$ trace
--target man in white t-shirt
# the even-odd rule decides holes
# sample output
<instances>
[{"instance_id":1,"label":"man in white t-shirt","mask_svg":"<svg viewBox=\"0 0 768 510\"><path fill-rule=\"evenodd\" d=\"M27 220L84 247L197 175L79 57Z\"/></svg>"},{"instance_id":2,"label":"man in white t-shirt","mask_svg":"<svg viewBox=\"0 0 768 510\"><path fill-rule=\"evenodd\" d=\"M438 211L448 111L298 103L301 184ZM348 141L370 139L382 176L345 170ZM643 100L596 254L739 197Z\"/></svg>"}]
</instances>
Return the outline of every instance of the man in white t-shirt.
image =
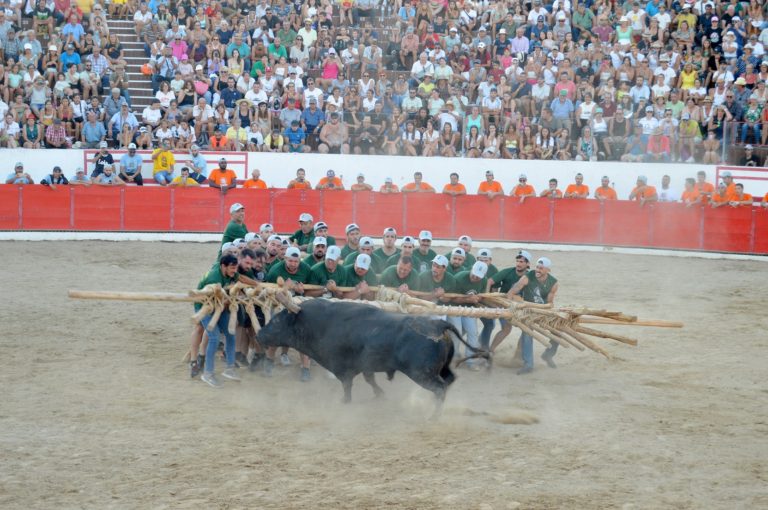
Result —
<instances>
[{"instance_id":1,"label":"man in white t-shirt","mask_svg":"<svg viewBox=\"0 0 768 510\"><path fill-rule=\"evenodd\" d=\"M657 190L659 202L677 202L680 198L680 193L676 190L670 187L670 183L671 179L669 175L665 175L662 177L661 186Z\"/></svg>"},{"instance_id":2,"label":"man in white t-shirt","mask_svg":"<svg viewBox=\"0 0 768 510\"><path fill-rule=\"evenodd\" d=\"M549 13L541 4L541 0L533 0L533 7L529 13L527 19L529 25L532 26L536 25L539 16L544 16L545 23L549 18Z\"/></svg>"},{"instance_id":3,"label":"man in white t-shirt","mask_svg":"<svg viewBox=\"0 0 768 510\"><path fill-rule=\"evenodd\" d=\"M669 66L670 58L666 55L662 55L660 58L660 63L661 65L654 70L654 76L660 75L664 75L664 84L668 86L672 86L673 82L677 75L676 71Z\"/></svg>"},{"instance_id":4,"label":"man in white t-shirt","mask_svg":"<svg viewBox=\"0 0 768 510\"><path fill-rule=\"evenodd\" d=\"M251 89L246 92L244 97L250 101L255 105L257 105L262 102L268 102L268 95L261 89L261 85L258 81L254 81L252 85Z\"/></svg>"},{"instance_id":5,"label":"man in white t-shirt","mask_svg":"<svg viewBox=\"0 0 768 510\"><path fill-rule=\"evenodd\" d=\"M321 89L315 87L315 82L313 78L309 78L307 81L307 87L304 91L304 107L308 109L311 99L315 99L317 103L318 108L322 110L323 108L324 95Z\"/></svg>"},{"instance_id":6,"label":"man in white t-shirt","mask_svg":"<svg viewBox=\"0 0 768 510\"><path fill-rule=\"evenodd\" d=\"M158 126L162 117L163 111L159 101L155 100L150 106L145 107L142 113L142 123L151 127L154 128Z\"/></svg>"}]
</instances>

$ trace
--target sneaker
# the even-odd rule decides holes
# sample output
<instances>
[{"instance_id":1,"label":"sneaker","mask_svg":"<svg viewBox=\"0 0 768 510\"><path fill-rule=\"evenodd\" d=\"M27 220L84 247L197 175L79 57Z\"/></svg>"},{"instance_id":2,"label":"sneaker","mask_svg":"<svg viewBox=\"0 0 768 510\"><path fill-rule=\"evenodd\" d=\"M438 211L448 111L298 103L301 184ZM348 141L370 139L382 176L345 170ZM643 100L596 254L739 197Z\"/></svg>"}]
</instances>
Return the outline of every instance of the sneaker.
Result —
<instances>
[{"instance_id":1,"label":"sneaker","mask_svg":"<svg viewBox=\"0 0 768 510\"><path fill-rule=\"evenodd\" d=\"M230 367L223 371L221 375L226 378L233 381L241 381L241 379L238 374L236 368L232 367Z\"/></svg>"},{"instance_id":2,"label":"sneaker","mask_svg":"<svg viewBox=\"0 0 768 510\"><path fill-rule=\"evenodd\" d=\"M193 361L189 363L190 367L190 377L193 378L197 377L201 371L201 367L198 363L198 361Z\"/></svg>"},{"instance_id":3,"label":"sneaker","mask_svg":"<svg viewBox=\"0 0 768 510\"><path fill-rule=\"evenodd\" d=\"M517 375L525 375L530 373L534 370L533 369L532 367L523 367L517 371Z\"/></svg>"},{"instance_id":4,"label":"sneaker","mask_svg":"<svg viewBox=\"0 0 768 510\"><path fill-rule=\"evenodd\" d=\"M689 157L686 161L686 163L695 163L695 159L693 157Z\"/></svg>"},{"instance_id":5,"label":"sneaker","mask_svg":"<svg viewBox=\"0 0 768 510\"><path fill-rule=\"evenodd\" d=\"M205 372L201 377L201 380L206 383L212 387L217 388L221 388L222 384L216 379L214 374Z\"/></svg>"},{"instance_id":6,"label":"sneaker","mask_svg":"<svg viewBox=\"0 0 768 510\"><path fill-rule=\"evenodd\" d=\"M557 366L553 360L553 355L550 355L546 353L548 352L544 352L541 356L541 359L545 361L548 367L552 368L553 369L557 368Z\"/></svg>"},{"instance_id":7,"label":"sneaker","mask_svg":"<svg viewBox=\"0 0 768 510\"><path fill-rule=\"evenodd\" d=\"M304 368L304 366L301 370L301 374L300 378L301 382L306 382L310 381L311 376L310 375L310 369L308 368Z\"/></svg>"},{"instance_id":8,"label":"sneaker","mask_svg":"<svg viewBox=\"0 0 768 510\"><path fill-rule=\"evenodd\" d=\"M264 362L264 375L267 377L271 377L273 372L274 365L274 361L271 359L267 357L265 357Z\"/></svg>"},{"instance_id":9,"label":"sneaker","mask_svg":"<svg viewBox=\"0 0 768 510\"><path fill-rule=\"evenodd\" d=\"M248 368L250 372L255 372L259 370L263 366L265 358L263 354L255 354L252 359L250 363Z\"/></svg>"},{"instance_id":10,"label":"sneaker","mask_svg":"<svg viewBox=\"0 0 768 510\"><path fill-rule=\"evenodd\" d=\"M280 355L280 361L283 366L289 366L291 365L291 361L287 354L288 353L284 353Z\"/></svg>"},{"instance_id":11,"label":"sneaker","mask_svg":"<svg viewBox=\"0 0 768 510\"><path fill-rule=\"evenodd\" d=\"M237 363L241 366L247 366L248 364L247 358L246 358L245 354L241 353L242 352L237 352L235 358L236 363Z\"/></svg>"}]
</instances>

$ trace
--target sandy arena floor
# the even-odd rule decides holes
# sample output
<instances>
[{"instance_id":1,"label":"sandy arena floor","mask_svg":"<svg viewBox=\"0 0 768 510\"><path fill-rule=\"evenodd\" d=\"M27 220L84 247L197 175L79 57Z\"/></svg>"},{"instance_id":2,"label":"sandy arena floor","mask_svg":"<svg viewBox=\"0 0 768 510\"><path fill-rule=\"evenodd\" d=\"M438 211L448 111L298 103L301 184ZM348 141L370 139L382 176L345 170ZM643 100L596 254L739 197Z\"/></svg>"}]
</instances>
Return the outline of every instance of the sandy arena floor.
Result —
<instances>
[{"instance_id":1,"label":"sandy arena floor","mask_svg":"<svg viewBox=\"0 0 768 510\"><path fill-rule=\"evenodd\" d=\"M242 383L227 382L220 392L190 378L180 360L188 345L190 305L71 301L66 298L67 289L187 291L211 264L216 248L210 244L71 242L49 243L0 242L2 256L0 312L5 327L0 342L0 508L300 508L527 509L768 508L768 385L766 378L768 264L762 263L582 253L550 253L561 288L558 304L581 304L627 311L643 317L685 321L685 330L624 328L620 331L641 340L638 348L602 341L618 359L611 362L593 353L560 349L557 371L546 368L537 357L537 371L526 377L515 376L514 369L498 365L491 373L462 371L448 394L445 414L437 424L425 420L434 407L430 395L399 373L391 384L378 375L388 398L379 402L361 378L356 379L351 406L341 404L341 385L314 367L312 384L299 383L297 367L278 368L272 380L246 372ZM537 418L537 424L503 424L471 412ZM512 262L512 251L496 252L498 266ZM508 341L499 361L509 361L515 341Z\"/></svg>"}]
</instances>

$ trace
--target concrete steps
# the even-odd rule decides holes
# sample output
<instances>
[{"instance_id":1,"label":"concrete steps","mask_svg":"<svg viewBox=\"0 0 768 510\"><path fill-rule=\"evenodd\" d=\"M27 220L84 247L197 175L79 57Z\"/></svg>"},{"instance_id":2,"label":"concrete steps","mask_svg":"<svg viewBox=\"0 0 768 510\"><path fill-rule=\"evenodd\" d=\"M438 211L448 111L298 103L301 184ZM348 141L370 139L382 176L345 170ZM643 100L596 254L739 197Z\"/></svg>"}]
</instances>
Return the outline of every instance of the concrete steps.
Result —
<instances>
[{"instance_id":1,"label":"concrete steps","mask_svg":"<svg viewBox=\"0 0 768 510\"><path fill-rule=\"evenodd\" d=\"M124 48L124 54L127 65L126 72L129 79L129 85L128 90L131 96L133 112L139 115L143 109L151 103L153 99L151 78L141 73L141 66L149 61L144 50L144 45L135 32L135 23L131 20L108 19L109 32L116 34Z\"/></svg>"}]
</instances>

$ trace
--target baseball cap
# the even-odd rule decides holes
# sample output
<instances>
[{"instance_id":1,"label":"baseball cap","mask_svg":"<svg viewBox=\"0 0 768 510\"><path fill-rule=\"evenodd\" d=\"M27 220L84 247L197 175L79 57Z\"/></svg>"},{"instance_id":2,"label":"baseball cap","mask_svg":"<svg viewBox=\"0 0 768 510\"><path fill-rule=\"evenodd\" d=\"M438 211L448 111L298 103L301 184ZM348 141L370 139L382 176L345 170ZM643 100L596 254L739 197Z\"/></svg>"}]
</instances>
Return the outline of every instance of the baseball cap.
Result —
<instances>
[{"instance_id":1,"label":"baseball cap","mask_svg":"<svg viewBox=\"0 0 768 510\"><path fill-rule=\"evenodd\" d=\"M488 269L488 265L484 262L480 261L476 261L473 265L471 271L471 275L481 278L485 277Z\"/></svg>"},{"instance_id":2,"label":"baseball cap","mask_svg":"<svg viewBox=\"0 0 768 510\"><path fill-rule=\"evenodd\" d=\"M721 177L725 178L728 177L732 177L732 173L729 171L724 171L721 175Z\"/></svg>"},{"instance_id":3,"label":"baseball cap","mask_svg":"<svg viewBox=\"0 0 768 510\"><path fill-rule=\"evenodd\" d=\"M478 45L478 48L482 49L485 48L485 44L484 42L480 42Z\"/></svg>"},{"instance_id":4,"label":"baseball cap","mask_svg":"<svg viewBox=\"0 0 768 510\"><path fill-rule=\"evenodd\" d=\"M356 258L355 262L355 266L361 269L368 270L370 267L371 261L371 257L367 254L359 254Z\"/></svg>"},{"instance_id":5,"label":"baseball cap","mask_svg":"<svg viewBox=\"0 0 768 510\"><path fill-rule=\"evenodd\" d=\"M385 179L385 183L392 183L393 181L392 177L386 177Z\"/></svg>"},{"instance_id":6,"label":"baseball cap","mask_svg":"<svg viewBox=\"0 0 768 510\"><path fill-rule=\"evenodd\" d=\"M427 230L422 230L419 234L419 240L428 240L432 241L433 237L431 232Z\"/></svg>"},{"instance_id":7,"label":"baseball cap","mask_svg":"<svg viewBox=\"0 0 768 510\"><path fill-rule=\"evenodd\" d=\"M108 143L105 141L101 141L99 144L99 148L108 148Z\"/></svg>"},{"instance_id":8,"label":"baseball cap","mask_svg":"<svg viewBox=\"0 0 768 510\"><path fill-rule=\"evenodd\" d=\"M498 33L501 34L505 34L507 33L505 28L501 28Z\"/></svg>"},{"instance_id":9,"label":"baseball cap","mask_svg":"<svg viewBox=\"0 0 768 510\"><path fill-rule=\"evenodd\" d=\"M645 112L653 112L654 110L655 109L651 106L648 106L645 108Z\"/></svg>"},{"instance_id":10,"label":"baseball cap","mask_svg":"<svg viewBox=\"0 0 768 510\"><path fill-rule=\"evenodd\" d=\"M746 150L753 150L753 146L751 144L747 144L745 147Z\"/></svg>"},{"instance_id":11,"label":"baseball cap","mask_svg":"<svg viewBox=\"0 0 768 510\"><path fill-rule=\"evenodd\" d=\"M76 174L83 173L84 173L84 169L81 167L77 167L75 171Z\"/></svg>"},{"instance_id":12,"label":"baseball cap","mask_svg":"<svg viewBox=\"0 0 768 510\"><path fill-rule=\"evenodd\" d=\"M458 242L466 242L470 244L472 243L472 240L470 236L466 235L463 235L459 237Z\"/></svg>"},{"instance_id":13,"label":"baseball cap","mask_svg":"<svg viewBox=\"0 0 768 510\"><path fill-rule=\"evenodd\" d=\"M229 210L231 214L242 209L244 209L244 207L242 204L238 203L235 203L231 205Z\"/></svg>"},{"instance_id":14,"label":"baseball cap","mask_svg":"<svg viewBox=\"0 0 768 510\"><path fill-rule=\"evenodd\" d=\"M433 258L432 263L434 263L444 267L447 267L449 263L447 258L443 255L438 255Z\"/></svg>"},{"instance_id":15,"label":"baseball cap","mask_svg":"<svg viewBox=\"0 0 768 510\"><path fill-rule=\"evenodd\" d=\"M525 173L521 173L519 176L519 179L526 179L527 181L527 175Z\"/></svg>"},{"instance_id":16,"label":"baseball cap","mask_svg":"<svg viewBox=\"0 0 768 510\"><path fill-rule=\"evenodd\" d=\"M316 231L323 228L327 229L328 227L326 223L321 221L314 224L313 230Z\"/></svg>"},{"instance_id":17,"label":"baseball cap","mask_svg":"<svg viewBox=\"0 0 768 510\"><path fill-rule=\"evenodd\" d=\"M285 254L285 258L299 258L301 257L301 253L298 247L290 247L286 250Z\"/></svg>"},{"instance_id":18,"label":"baseball cap","mask_svg":"<svg viewBox=\"0 0 768 510\"><path fill-rule=\"evenodd\" d=\"M191 145L190 150L200 150L200 147L196 144L192 144L192 147Z\"/></svg>"},{"instance_id":19,"label":"baseball cap","mask_svg":"<svg viewBox=\"0 0 768 510\"><path fill-rule=\"evenodd\" d=\"M367 236L365 236L360 239L359 244L360 247L372 247L374 246L374 242L372 238Z\"/></svg>"},{"instance_id":20,"label":"baseball cap","mask_svg":"<svg viewBox=\"0 0 768 510\"><path fill-rule=\"evenodd\" d=\"M485 248L478 250L478 257L483 257L492 258L492 253L490 249Z\"/></svg>"},{"instance_id":21,"label":"baseball cap","mask_svg":"<svg viewBox=\"0 0 768 510\"><path fill-rule=\"evenodd\" d=\"M560 90L559 94L562 96L567 96L568 93L567 90L563 89L561 90Z\"/></svg>"},{"instance_id":22,"label":"baseball cap","mask_svg":"<svg viewBox=\"0 0 768 510\"><path fill-rule=\"evenodd\" d=\"M354 230L360 230L360 228L357 224L353 223L351 223L347 225L345 230L346 234L348 234Z\"/></svg>"},{"instance_id":23,"label":"baseball cap","mask_svg":"<svg viewBox=\"0 0 768 510\"><path fill-rule=\"evenodd\" d=\"M227 242L223 244L222 243L221 250L222 252L234 248L234 244L231 242Z\"/></svg>"},{"instance_id":24,"label":"baseball cap","mask_svg":"<svg viewBox=\"0 0 768 510\"><path fill-rule=\"evenodd\" d=\"M581 66L589 66L589 60L585 59L584 58L581 62Z\"/></svg>"},{"instance_id":25,"label":"baseball cap","mask_svg":"<svg viewBox=\"0 0 768 510\"><path fill-rule=\"evenodd\" d=\"M298 221L303 222L313 222L313 217L311 214L307 213L301 213Z\"/></svg>"},{"instance_id":26,"label":"baseball cap","mask_svg":"<svg viewBox=\"0 0 768 510\"><path fill-rule=\"evenodd\" d=\"M274 234L272 235L270 235L267 240L268 243L275 241L281 242L282 240L283 239L279 236Z\"/></svg>"},{"instance_id":27,"label":"baseball cap","mask_svg":"<svg viewBox=\"0 0 768 510\"><path fill-rule=\"evenodd\" d=\"M647 183L647 177L643 175L639 175L637 179L639 181L644 182L642 183Z\"/></svg>"},{"instance_id":28,"label":"baseball cap","mask_svg":"<svg viewBox=\"0 0 768 510\"><path fill-rule=\"evenodd\" d=\"M200 64L199 64L195 66L195 70L198 71L198 70L201 71L203 70L203 66Z\"/></svg>"},{"instance_id":29,"label":"baseball cap","mask_svg":"<svg viewBox=\"0 0 768 510\"><path fill-rule=\"evenodd\" d=\"M270 224L268 223L264 223L263 225L262 223L259 229L260 232L263 231L273 232L274 231L274 227Z\"/></svg>"},{"instance_id":30,"label":"baseball cap","mask_svg":"<svg viewBox=\"0 0 768 510\"><path fill-rule=\"evenodd\" d=\"M384 229L383 234L383 235L392 234L396 236L397 234L396 229L395 229L392 227L388 227Z\"/></svg>"},{"instance_id":31,"label":"baseball cap","mask_svg":"<svg viewBox=\"0 0 768 510\"><path fill-rule=\"evenodd\" d=\"M313 241L313 246L324 245L322 246L327 246L327 240L325 237L319 236L321 237L315 237Z\"/></svg>"},{"instance_id":32,"label":"baseball cap","mask_svg":"<svg viewBox=\"0 0 768 510\"><path fill-rule=\"evenodd\" d=\"M335 171L331 169L329 169L326 173L326 174L328 177L332 177L335 176Z\"/></svg>"},{"instance_id":33,"label":"baseball cap","mask_svg":"<svg viewBox=\"0 0 768 510\"><path fill-rule=\"evenodd\" d=\"M551 260L546 257L542 257L537 260L537 265L542 265L542 266L547 268L551 268L552 264Z\"/></svg>"},{"instance_id":34,"label":"baseball cap","mask_svg":"<svg viewBox=\"0 0 768 510\"><path fill-rule=\"evenodd\" d=\"M462 248L458 247L452 250L451 255L457 255L462 257L466 257L466 253L465 252Z\"/></svg>"},{"instance_id":35,"label":"baseball cap","mask_svg":"<svg viewBox=\"0 0 768 510\"><path fill-rule=\"evenodd\" d=\"M402 238L401 245L406 244L415 244L414 238L410 236L405 236Z\"/></svg>"},{"instance_id":36,"label":"baseball cap","mask_svg":"<svg viewBox=\"0 0 768 510\"><path fill-rule=\"evenodd\" d=\"M340 258L341 254L341 249L337 246L333 245L333 246L328 247L325 257L328 260L337 260Z\"/></svg>"},{"instance_id":37,"label":"baseball cap","mask_svg":"<svg viewBox=\"0 0 768 510\"><path fill-rule=\"evenodd\" d=\"M523 258L527 261L530 262L531 258L532 258L530 253L528 251L524 250L520 250L517 255L516 258Z\"/></svg>"},{"instance_id":38,"label":"baseball cap","mask_svg":"<svg viewBox=\"0 0 768 510\"><path fill-rule=\"evenodd\" d=\"M236 239L232 242L235 247L239 247L245 244L246 242L243 238L240 238Z\"/></svg>"},{"instance_id":39,"label":"baseball cap","mask_svg":"<svg viewBox=\"0 0 768 510\"><path fill-rule=\"evenodd\" d=\"M260 237L257 233L253 232L249 232L245 235L244 240L247 244L248 243L256 239L260 239Z\"/></svg>"},{"instance_id":40,"label":"baseball cap","mask_svg":"<svg viewBox=\"0 0 768 510\"><path fill-rule=\"evenodd\" d=\"M15 168L23 168L24 166L22 162L18 162L15 164Z\"/></svg>"},{"instance_id":41,"label":"baseball cap","mask_svg":"<svg viewBox=\"0 0 768 510\"><path fill-rule=\"evenodd\" d=\"M128 145L128 149L131 150L136 150L137 148L136 144L135 143L131 143Z\"/></svg>"}]
</instances>

